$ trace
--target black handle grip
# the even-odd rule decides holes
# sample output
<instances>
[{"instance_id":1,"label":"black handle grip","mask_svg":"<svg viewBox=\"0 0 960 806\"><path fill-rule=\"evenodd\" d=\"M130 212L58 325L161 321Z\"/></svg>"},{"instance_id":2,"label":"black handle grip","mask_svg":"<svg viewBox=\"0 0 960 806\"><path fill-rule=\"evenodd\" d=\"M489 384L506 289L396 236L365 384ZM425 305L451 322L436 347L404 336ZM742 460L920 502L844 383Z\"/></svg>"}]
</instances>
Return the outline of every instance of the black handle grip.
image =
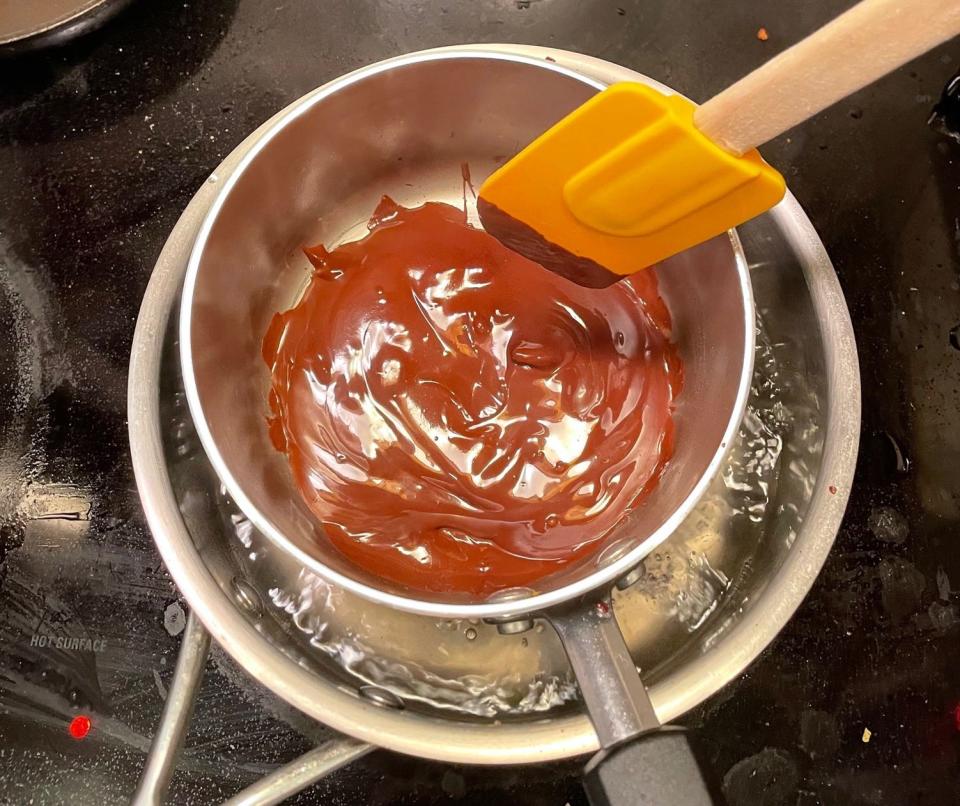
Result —
<instances>
[{"instance_id":1,"label":"black handle grip","mask_svg":"<svg viewBox=\"0 0 960 806\"><path fill-rule=\"evenodd\" d=\"M600 751L588 764L585 770L584 786L592 806L723 806L724 800L710 770L699 762L683 728L669 726L645 734L610 749Z\"/></svg>"}]
</instances>

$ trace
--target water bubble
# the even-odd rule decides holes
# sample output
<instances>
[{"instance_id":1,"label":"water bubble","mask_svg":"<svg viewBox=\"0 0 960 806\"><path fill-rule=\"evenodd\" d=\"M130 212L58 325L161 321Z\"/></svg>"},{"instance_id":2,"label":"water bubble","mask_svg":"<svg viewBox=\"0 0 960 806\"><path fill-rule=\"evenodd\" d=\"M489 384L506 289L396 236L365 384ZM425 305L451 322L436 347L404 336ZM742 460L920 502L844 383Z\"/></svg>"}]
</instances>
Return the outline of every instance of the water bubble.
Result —
<instances>
[{"instance_id":1,"label":"water bubble","mask_svg":"<svg viewBox=\"0 0 960 806\"><path fill-rule=\"evenodd\" d=\"M906 520L898 511L890 507L882 506L872 510L868 518L868 527L876 538L886 543L901 544L905 542L909 534L909 528Z\"/></svg>"},{"instance_id":2,"label":"water bubble","mask_svg":"<svg viewBox=\"0 0 960 806\"><path fill-rule=\"evenodd\" d=\"M911 468L911 459L904 451L899 441L892 436L889 432L883 432L889 441L894 453L896 465L896 469L898 473L904 474L909 472Z\"/></svg>"},{"instance_id":3,"label":"water bubble","mask_svg":"<svg viewBox=\"0 0 960 806\"><path fill-rule=\"evenodd\" d=\"M468 641L472 641L476 639L478 634L476 629L470 627L465 632L465 636Z\"/></svg>"}]
</instances>

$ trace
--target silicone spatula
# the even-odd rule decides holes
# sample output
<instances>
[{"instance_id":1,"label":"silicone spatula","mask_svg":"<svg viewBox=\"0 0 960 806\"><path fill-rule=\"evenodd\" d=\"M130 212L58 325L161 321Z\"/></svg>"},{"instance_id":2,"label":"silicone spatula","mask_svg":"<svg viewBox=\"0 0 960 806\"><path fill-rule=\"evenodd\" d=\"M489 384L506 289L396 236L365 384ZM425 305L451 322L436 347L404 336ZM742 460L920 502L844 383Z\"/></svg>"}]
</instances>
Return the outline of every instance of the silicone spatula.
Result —
<instances>
[{"instance_id":1,"label":"silicone spatula","mask_svg":"<svg viewBox=\"0 0 960 806\"><path fill-rule=\"evenodd\" d=\"M639 83L619 83L604 90L549 129L489 177L479 190L478 209L485 228L511 248L582 285L602 287L736 226L774 206L785 194L784 179L760 155L755 148L902 64L960 32L960 0L865 0L700 106Z\"/></svg>"}]
</instances>

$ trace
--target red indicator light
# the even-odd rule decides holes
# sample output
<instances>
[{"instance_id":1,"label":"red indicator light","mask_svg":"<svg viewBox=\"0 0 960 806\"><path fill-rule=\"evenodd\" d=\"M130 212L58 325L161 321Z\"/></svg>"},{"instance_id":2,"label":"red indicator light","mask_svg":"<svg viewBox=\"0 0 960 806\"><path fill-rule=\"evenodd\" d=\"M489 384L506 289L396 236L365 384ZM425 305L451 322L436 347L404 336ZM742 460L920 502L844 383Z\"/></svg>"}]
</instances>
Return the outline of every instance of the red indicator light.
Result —
<instances>
[{"instance_id":1,"label":"red indicator light","mask_svg":"<svg viewBox=\"0 0 960 806\"><path fill-rule=\"evenodd\" d=\"M83 715L79 715L74 718L69 725L68 729L71 736L75 739L79 740L85 738L88 734L92 724L89 717Z\"/></svg>"}]
</instances>

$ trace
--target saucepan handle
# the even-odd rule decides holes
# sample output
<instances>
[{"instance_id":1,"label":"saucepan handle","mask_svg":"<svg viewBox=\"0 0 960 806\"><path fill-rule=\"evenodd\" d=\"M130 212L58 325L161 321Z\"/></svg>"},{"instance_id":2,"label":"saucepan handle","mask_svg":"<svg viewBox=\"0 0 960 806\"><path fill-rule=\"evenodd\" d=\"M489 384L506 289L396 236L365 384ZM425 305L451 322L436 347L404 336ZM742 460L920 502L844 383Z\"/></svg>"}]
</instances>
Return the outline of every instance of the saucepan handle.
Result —
<instances>
[{"instance_id":1,"label":"saucepan handle","mask_svg":"<svg viewBox=\"0 0 960 806\"><path fill-rule=\"evenodd\" d=\"M602 748L585 768L585 788L592 805L601 806L722 806L723 800L709 768L699 763L683 729L661 725L614 617L610 598L606 597L585 600L549 613L547 617L557 631L578 681L584 701Z\"/></svg>"},{"instance_id":2,"label":"saucepan handle","mask_svg":"<svg viewBox=\"0 0 960 806\"><path fill-rule=\"evenodd\" d=\"M601 750L585 767L584 786L592 806L721 806L724 802L710 770L699 762L683 728L664 726L608 750Z\"/></svg>"}]
</instances>

